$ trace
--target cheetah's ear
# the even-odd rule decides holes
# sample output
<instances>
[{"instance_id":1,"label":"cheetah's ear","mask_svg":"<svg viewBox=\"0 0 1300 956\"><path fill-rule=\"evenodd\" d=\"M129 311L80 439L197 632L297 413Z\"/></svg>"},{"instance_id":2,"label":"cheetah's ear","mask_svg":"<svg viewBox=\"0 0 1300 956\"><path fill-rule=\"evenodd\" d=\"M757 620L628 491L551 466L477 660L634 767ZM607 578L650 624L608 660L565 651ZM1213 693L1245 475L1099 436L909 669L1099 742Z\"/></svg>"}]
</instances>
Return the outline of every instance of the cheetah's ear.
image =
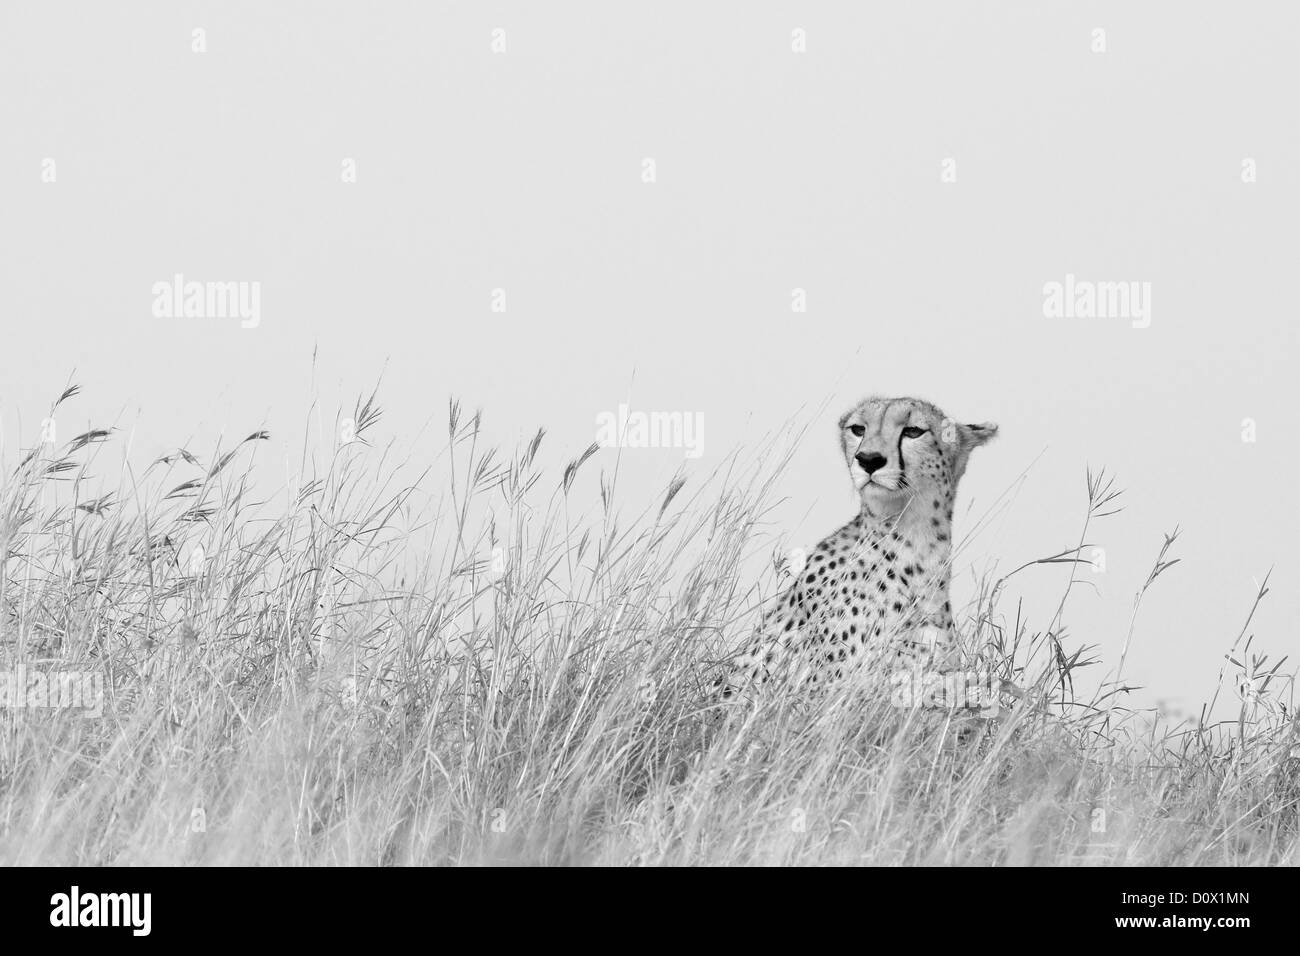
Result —
<instances>
[{"instance_id":1,"label":"cheetah's ear","mask_svg":"<svg viewBox=\"0 0 1300 956\"><path fill-rule=\"evenodd\" d=\"M990 422L975 424L967 424L961 427L962 442L965 447L970 448L977 447L986 443L998 434L998 425Z\"/></svg>"}]
</instances>

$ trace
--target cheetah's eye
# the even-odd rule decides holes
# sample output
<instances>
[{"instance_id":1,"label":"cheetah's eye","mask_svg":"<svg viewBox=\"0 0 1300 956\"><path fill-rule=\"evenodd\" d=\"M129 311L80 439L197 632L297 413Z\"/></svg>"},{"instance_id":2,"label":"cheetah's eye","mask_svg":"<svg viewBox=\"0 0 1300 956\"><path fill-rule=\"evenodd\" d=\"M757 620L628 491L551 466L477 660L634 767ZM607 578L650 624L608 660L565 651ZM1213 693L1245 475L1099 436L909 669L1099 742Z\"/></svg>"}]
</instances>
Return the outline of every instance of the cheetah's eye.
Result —
<instances>
[{"instance_id":1,"label":"cheetah's eye","mask_svg":"<svg viewBox=\"0 0 1300 956\"><path fill-rule=\"evenodd\" d=\"M928 429L914 426L907 426L902 431L902 436L911 439L918 438L927 433Z\"/></svg>"},{"instance_id":2,"label":"cheetah's eye","mask_svg":"<svg viewBox=\"0 0 1300 956\"><path fill-rule=\"evenodd\" d=\"M863 436L865 432L865 426L860 424L856 424L848 427L848 429L854 436L859 437Z\"/></svg>"}]
</instances>

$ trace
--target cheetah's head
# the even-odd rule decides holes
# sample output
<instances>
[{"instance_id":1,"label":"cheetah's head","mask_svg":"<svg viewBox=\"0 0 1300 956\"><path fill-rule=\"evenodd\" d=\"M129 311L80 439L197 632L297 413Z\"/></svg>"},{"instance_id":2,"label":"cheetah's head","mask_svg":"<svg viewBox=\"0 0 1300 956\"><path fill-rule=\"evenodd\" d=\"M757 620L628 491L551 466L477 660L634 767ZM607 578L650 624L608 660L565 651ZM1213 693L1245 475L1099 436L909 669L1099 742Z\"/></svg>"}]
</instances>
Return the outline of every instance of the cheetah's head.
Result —
<instances>
[{"instance_id":1,"label":"cheetah's head","mask_svg":"<svg viewBox=\"0 0 1300 956\"><path fill-rule=\"evenodd\" d=\"M871 397L860 402L839 420L841 447L854 484L866 512L877 517L901 514L915 497L926 503L938 500L944 513L949 514L957 483L964 472L971 450L995 436L999 427L993 423L960 424L931 404L920 399Z\"/></svg>"}]
</instances>

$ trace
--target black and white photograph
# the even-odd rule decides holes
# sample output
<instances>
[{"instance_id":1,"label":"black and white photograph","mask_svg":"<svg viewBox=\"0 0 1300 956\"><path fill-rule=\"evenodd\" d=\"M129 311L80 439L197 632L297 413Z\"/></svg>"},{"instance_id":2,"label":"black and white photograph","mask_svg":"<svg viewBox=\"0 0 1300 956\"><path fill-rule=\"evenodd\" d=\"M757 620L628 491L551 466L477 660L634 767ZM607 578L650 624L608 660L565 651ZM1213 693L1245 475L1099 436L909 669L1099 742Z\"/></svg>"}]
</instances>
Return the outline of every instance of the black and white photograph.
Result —
<instances>
[{"instance_id":1,"label":"black and white photograph","mask_svg":"<svg viewBox=\"0 0 1300 956\"><path fill-rule=\"evenodd\" d=\"M1065 922L1144 936L1161 927L1208 933L1221 943L1266 921L1248 881L1300 864L1300 722L1296 708L1300 318L1291 289L1300 252L1300 6L1282 2L535 2L1 1L0 30L0 860L13 884L41 885L20 919L83 940L160 936L168 888L248 882L284 899L379 878L415 892L450 869L855 869L945 894L1104 880Z\"/></svg>"}]
</instances>

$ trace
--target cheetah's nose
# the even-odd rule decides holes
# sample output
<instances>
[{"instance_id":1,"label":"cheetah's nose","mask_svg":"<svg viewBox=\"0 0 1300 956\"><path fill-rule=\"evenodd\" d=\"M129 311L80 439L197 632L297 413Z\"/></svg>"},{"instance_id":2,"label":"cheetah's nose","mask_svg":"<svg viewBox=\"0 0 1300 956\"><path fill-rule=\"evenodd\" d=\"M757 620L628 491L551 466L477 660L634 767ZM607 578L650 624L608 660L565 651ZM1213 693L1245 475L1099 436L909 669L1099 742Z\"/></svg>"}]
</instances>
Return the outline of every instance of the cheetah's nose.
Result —
<instances>
[{"instance_id":1,"label":"cheetah's nose","mask_svg":"<svg viewBox=\"0 0 1300 956\"><path fill-rule=\"evenodd\" d=\"M887 459L882 455L878 453L859 453L854 457L860 467L869 475L873 474L877 470L885 466Z\"/></svg>"}]
</instances>

